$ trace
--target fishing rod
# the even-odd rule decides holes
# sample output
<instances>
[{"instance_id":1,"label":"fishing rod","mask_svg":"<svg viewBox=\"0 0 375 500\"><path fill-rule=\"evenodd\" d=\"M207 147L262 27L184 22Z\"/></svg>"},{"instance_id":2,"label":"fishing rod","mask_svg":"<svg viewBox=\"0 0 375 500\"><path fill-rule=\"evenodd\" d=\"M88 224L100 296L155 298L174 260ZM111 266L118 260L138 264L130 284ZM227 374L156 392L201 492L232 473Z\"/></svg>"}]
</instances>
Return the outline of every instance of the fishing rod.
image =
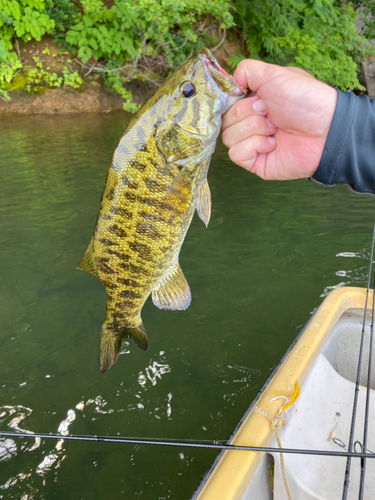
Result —
<instances>
[{"instance_id":1,"label":"fishing rod","mask_svg":"<svg viewBox=\"0 0 375 500\"><path fill-rule=\"evenodd\" d=\"M367 376L366 391L366 396L365 417L364 421L363 442L363 448L367 447L368 426L369 420L370 398L371 390L372 368L372 355L373 347L374 325L375 299L375 274L374 277L374 291L373 295L372 308L371 325L369 345L368 372ZM366 467L366 458L361 458L361 472L360 481L359 496L359 500L363 500L364 496L365 477ZM374 235L375 233L375 224L374 226Z\"/></svg>"},{"instance_id":2,"label":"fishing rod","mask_svg":"<svg viewBox=\"0 0 375 500\"><path fill-rule=\"evenodd\" d=\"M0 437L25 438L33 438L92 442L100 442L143 445L189 448L197 448L236 451L253 451L258 452L281 453L329 456L359 458L375 458L375 453L353 452L303 449L263 447L238 445L232 444L223 444L176 441L166 441L159 439L149 439L114 437L77 435L45 434L18 433L12 432L0 432Z\"/></svg>"},{"instance_id":3,"label":"fishing rod","mask_svg":"<svg viewBox=\"0 0 375 500\"><path fill-rule=\"evenodd\" d=\"M374 225L372 242L367 279L367 287L365 305L359 351L357 372L355 386L349 441L348 448L348 452L352 451L357 412L358 399L360 387L360 380L362 367L364 340L365 336L369 294L370 288L372 269L375 241L375 222ZM369 387L371 376L372 345L373 329L375 289L375 283L374 285L372 312L372 319L370 341L368 372L366 399L365 419L364 428L364 440L363 447L365 447L367 442L367 431L369 415L369 398L370 394ZM347 459L343 487L342 500L347 500L350 479L351 465L351 455L347 454ZM363 499L364 490L365 470L367 454L365 453L361 461L361 471L359 495L359 500Z\"/></svg>"}]
</instances>

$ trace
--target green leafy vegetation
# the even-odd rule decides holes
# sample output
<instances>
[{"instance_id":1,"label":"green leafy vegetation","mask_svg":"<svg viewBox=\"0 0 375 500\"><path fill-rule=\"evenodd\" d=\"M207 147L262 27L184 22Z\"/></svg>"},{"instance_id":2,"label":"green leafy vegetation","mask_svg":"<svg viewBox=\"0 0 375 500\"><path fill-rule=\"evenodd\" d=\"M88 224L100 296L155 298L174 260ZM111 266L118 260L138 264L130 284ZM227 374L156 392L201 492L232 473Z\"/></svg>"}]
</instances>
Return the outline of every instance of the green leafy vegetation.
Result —
<instances>
[{"instance_id":1,"label":"green leafy vegetation","mask_svg":"<svg viewBox=\"0 0 375 500\"><path fill-rule=\"evenodd\" d=\"M260 2L256 0L236 0L237 12L235 19L237 25L243 34L250 57L255 58L282 65L298 66L304 69L321 80L344 89L360 88L357 76L359 62L367 58L370 53L369 44L356 32L355 23L357 15L351 6L337 0L310 0L300 1L292 0ZM372 4L374 0L364 0Z\"/></svg>"},{"instance_id":2,"label":"green leafy vegetation","mask_svg":"<svg viewBox=\"0 0 375 500\"><path fill-rule=\"evenodd\" d=\"M8 84L13 80L16 74L17 70L21 68L22 66L17 56L14 52L11 52L0 37L0 96L4 99L9 99L8 95L4 88Z\"/></svg>"},{"instance_id":3,"label":"green leafy vegetation","mask_svg":"<svg viewBox=\"0 0 375 500\"><path fill-rule=\"evenodd\" d=\"M57 88L63 85L74 88L75 89L79 89L83 81L77 72L70 72L68 68L64 67L62 71L62 76L60 76L55 72L46 71L41 68L36 68L29 70L26 76L27 84L26 82L25 89L28 92L33 92L34 86L42 86L39 84L46 84L48 88Z\"/></svg>"},{"instance_id":4,"label":"green leafy vegetation","mask_svg":"<svg viewBox=\"0 0 375 500\"><path fill-rule=\"evenodd\" d=\"M77 89L95 75L100 75L104 83L122 96L125 110L135 111L136 107L125 84L136 78L157 86L174 69L203 46L213 47L223 45L222 57L226 58L227 65L234 67L245 57L251 57L282 65L295 65L305 69L321 80L344 89L361 88L357 78L358 64L372 53L367 40L357 33L354 22L359 14L363 16L365 25L364 37L375 38L375 3L371 0L353 0L353 5L338 0L202 0L198 2L191 0L67 0L0 0L0 97L9 98L9 91L23 89L31 92L34 87L49 87L68 86ZM41 53L47 57L55 57L60 63L59 68L51 70L36 53L32 62L23 60L20 49L34 40L38 42L47 35L55 47L61 47L60 51L51 54L47 44ZM226 51L227 41L238 49Z\"/></svg>"},{"instance_id":5,"label":"green leafy vegetation","mask_svg":"<svg viewBox=\"0 0 375 500\"><path fill-rule=\"evenodd\" d=\"M39 41L44 34L50 32L54 26L54 23L44 11L45 7L43 0L0 0L0 95L4 98L10 98L4 89L4 85L9 84L22 66L17 54L15 53L13 44L20 40L26 42L34 39Z\"/></svg>"},{"instance_id":6,"label":"green leafy vegetation","mask_svg":"<svg viewBox=\"0 0 375 500\"><path fill-rule=\"evenodd\" d=\"M77 48L78 56L84 65L90 64L92 60L98 61L94 71L101 73L107 85L117 91L124 99L124 108L129 111L135 111L136 107L131 98L131 93L123 87L123 82L137 78L158 85L169 72L180 65L190 55L206 45L215 44L207 34L207 26L214 24L226 28L233 27L232 6L229 0L203 0L198 3L192 0L144 0L138 1L114 0L112 7L108 8L99 0L82 0L83 13L79 22L68 31L66 39L69 43Z\"/></svg>"},{"instance_id":7,"label":"green leafy vegetation","mask_svg":"<svg viewBox=\"0 0 375 500\"><path fill-rule=\"evenodd\" d=\"M100 0L82 0L83 12L81 20L67 33L67 41L78 48L78 54L84 63L94 56L95 60L117 58L122 62L133 60L140 54L151 59L162 55L169 68L180 64L190 52L202 46L204 41L203 30L199 23L208 16L212 17L211 22L218 21L228 28L233 25L233 19L230 11L232 6L228 0L203 0L199 2L192 0L171 0L167 1L149 0L134 1L116 0L111 8L107 9Z\"/></svg>"},{"instance_id":8,"label":"green leafy vegetation","mask_svg":"<svg viewBox=\"0 0 375 500\"><path fill-rule=\"evenodd\" d=\"M46 0L46 13L49 17L55 23L51 33L55 42L56 42L71 52L73 49L72 45L67 42L66 37L66 33L70 30L72 26L79 22L81 16L80 13L71 0Z\"/></svg>"},{"instance_id":9,"label":"green leafy vegetation","mask_svg":"<svg viewBox=\"0 0 375 500\"><path fill-rule=\"evenodd\" d=\"M26 42L32 39L39 41L44 34L50 32L54 26L54 22L45 12L45 4L43 0L0 0L0 34L3 45L8 49L12 49L12 42L16 37Z\"/></svg>"}]
</instances>

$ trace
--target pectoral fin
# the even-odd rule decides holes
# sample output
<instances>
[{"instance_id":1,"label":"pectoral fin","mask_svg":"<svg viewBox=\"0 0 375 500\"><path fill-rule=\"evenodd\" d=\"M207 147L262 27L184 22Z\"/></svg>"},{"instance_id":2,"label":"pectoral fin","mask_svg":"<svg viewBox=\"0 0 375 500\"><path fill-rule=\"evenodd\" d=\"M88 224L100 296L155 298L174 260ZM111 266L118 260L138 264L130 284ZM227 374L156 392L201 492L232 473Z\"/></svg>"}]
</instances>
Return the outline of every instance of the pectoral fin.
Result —
<instances>
[{"instance_id":1,"label":"pectoral fin","mask_svg":"<svg viewBox=\"0 0 375 500\"><path fill-rule=\"evenodd\" d=\"M170 273L166 276L152 292L152 298L153 302L159 309L176 310L184 310L188 308L191 302L191 294L189 286L178 262Z\"/></svg>"},{"instance_id":2,"label":"pectoral fin","mask_svg":"<svg viewBox=\"0 0 375 500\"><path fill-rule=\"evenodd\" d=\"M199 193L196 207L198 215L203 222L204 222L207 228L210 219L211 211L211 196L207 178L206 178L203 184L200 189Z\"/></svg>"},{"instance_id":3,"label":"pectoral fin","mask_svg":"<svg viewBox=\"0 0 375 500\"><path fill-rule=\"evenodd\" d=\"M185 178L184 172L182 169L176 176L173 180L162 202L165 210L171 210L178 213L182 213L184 211L189 200L191 190L189 182L187 182Z\"/></svg>"},{"instance_id":4,"label":"pectoral fin","mask_svg":"<svg viewBox=\"0 0 375 500\"><path fill-rule=\"evenodd\" d=\"M92 238L87 249L84 255L80 261L77 265L76 268L81 270L86 271L98 278L97 270L95 262L94 254L93 249L93 240Z\"/></svg>"}]
</instances>

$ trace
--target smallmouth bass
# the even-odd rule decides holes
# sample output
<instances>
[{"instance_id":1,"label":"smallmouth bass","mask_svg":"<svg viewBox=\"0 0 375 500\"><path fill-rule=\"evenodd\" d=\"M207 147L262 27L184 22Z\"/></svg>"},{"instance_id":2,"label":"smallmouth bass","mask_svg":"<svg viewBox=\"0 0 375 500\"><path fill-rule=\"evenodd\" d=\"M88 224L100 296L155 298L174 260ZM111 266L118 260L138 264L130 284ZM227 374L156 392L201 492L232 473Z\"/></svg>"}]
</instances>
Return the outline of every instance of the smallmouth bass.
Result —
<instances>
[{"instance_id":1,"label":"smallmouth bass","mask_svg":"<svg viewBox=\"0 0 375 500\"><path fill-rule=\"evenodd\" d=\"M141 318L142 307L150 294L155 305L160 309L183 310L189 307L191 300L190 288L179 264L179 253L195 209L207 227L211 211L211 197L206 177L221 125L221 116L238 100L246 96L246 91L240 88L232 77L221 68L208 50L204 50L196 57L189 60L173 73L131 120L116 149L107 175L93 236L86 252L77 267L95 275L106 288L107 298L106 314L100 335L99 367L104 374L117 360L123 338L132 338L142 350L146 350L148 342Z\"/></svg>"}]
</instances>

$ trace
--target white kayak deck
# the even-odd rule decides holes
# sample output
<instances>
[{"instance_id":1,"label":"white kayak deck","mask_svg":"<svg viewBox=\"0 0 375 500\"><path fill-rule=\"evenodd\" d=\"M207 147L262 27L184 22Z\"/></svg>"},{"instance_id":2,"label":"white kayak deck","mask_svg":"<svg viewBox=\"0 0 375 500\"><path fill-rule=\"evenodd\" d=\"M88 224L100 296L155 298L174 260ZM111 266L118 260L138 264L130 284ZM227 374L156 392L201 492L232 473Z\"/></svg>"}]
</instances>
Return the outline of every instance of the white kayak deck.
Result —
<instances>
[{"instance_id":1,"label":"white kayak deck","mask_svg":"<svg viewBox=\"0 0 375 500\"><path fill-rule=\"evenodd\" d=\"M249 408L234 431L230 443L241 446L278 447L273 428L277 427L282 448L322 450L344 452L348 449L364 310L366 299L366 289L344 287L332 291L318 308L268 381L257 399ZM219 455L194 495L193 500L342 500L347 457L297 454L231 451L226 450ZM365 417L366 383L367 379L371 315L369 310L366 319L366 326L354 440L362 444ZM375 358L372 369L367 450L375 453ZM375 500L375 459L367 458L366 465L364 500ZM358 499L361 459L352 457L350 479L347 500ZM283 481L280 462L282 456L285 464L285 474L290 494L289 499ZM370 289L368 304L372 304L373 293ZM356 446L356 451L360 451L360 446Z\"/></svg>"},{"instance_id":2,"label":"white kayak deck","mask_svg":"<svg viewBox=\"0 0 375 500\"><path fill-rule=\"evenodd\" d=\"M282 448L293 448L338 451L347 450L352 416L360 337L362 328L363 312L359 310L347 310L339 320L315 361L301 387L299 397L290 409L288 422L279 432ZM293 454L283 454L287 481L292 500L341 500L346 466L346 457L337 457ZM273 496L267 475L258 468L258 480L254 477L243 498L245 500L258 499L289 500L282 479L279 454L273 454L275 462ZM357 416L355 426L354 441L363 442L366 390L362 384L359 391ZM367 459L364 498L368 500L375 500L375 459ZM360 459L352 458L348 500L358 499L360 473ZM368 429L367 449L375 452L375 391L371 389L370 402L370 423ZM366 328L365 335L363 364L361 382L365 383L368 367L367 363L370 327ZM373 376L372 388L375 383L375 362L372 366ZM269 446L278 447L275 438ZM371 324L370 317L367 324Z\"/></svg>"}]
</instances>

